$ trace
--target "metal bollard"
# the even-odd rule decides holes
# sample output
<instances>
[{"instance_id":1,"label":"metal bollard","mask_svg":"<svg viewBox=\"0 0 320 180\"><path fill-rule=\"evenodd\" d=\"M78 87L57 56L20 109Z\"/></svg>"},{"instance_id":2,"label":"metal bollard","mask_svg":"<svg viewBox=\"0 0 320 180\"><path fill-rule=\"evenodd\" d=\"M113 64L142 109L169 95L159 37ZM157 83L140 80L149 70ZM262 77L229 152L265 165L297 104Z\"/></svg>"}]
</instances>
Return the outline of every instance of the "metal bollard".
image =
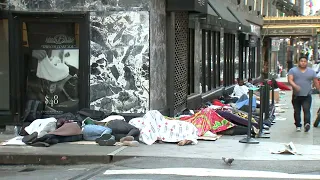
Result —
<instances>
[{"instance_id":1,"label":"metal bollard","mask_svg":"<svg viewBox=\"0 0 320 180\"><path fill-rule=\"evenodd\" d=\"M265 100L266 102L265 96L265 92L266 86L261 86L260 89L260 115L259 119L260 117L259 124L259 132L257 136L257 138L270 138L270 136L266 135L264 132L264 128L263 124L264 124L265 106Z\"/></svg>"},{"instance_id":2,"label":"metal bollard","mask_svg":"<svg viewBox=\"0 0 320 180\"><path fill-rule=\"evenodd\" d=\"M249 104L248 121L248 126L247 137L246 137L239 141L241 143L253 144L257 144L260 142L251 137L252 121L251 123L252 117L252 106L253 94L253 90L251 89L249 89Z\"/></svg>"},{"instance_id":3,"label":"metal bollard","mask_svg":"<svg viewBox=\"0 0 320 180\"><path fill-rule=\"evenodd\" d=\"M265 107L265 118L268 119L269 119L270 115L270 85L269 87L268 83L266 83L266 89L265 89L266 91L265 96L266 94Z\"/></svg>"},{"instance_id":4,"label":"metal bollard","mask_svg":"<svg viewBox=\"0 0 320 180\"><path fill-rule=\"evenodd\" d=\"M272 103L271 103L273 107L275 103L274 91L274 87L272 86L270 87L272 91Z\"/></svg>"}]
</instances>

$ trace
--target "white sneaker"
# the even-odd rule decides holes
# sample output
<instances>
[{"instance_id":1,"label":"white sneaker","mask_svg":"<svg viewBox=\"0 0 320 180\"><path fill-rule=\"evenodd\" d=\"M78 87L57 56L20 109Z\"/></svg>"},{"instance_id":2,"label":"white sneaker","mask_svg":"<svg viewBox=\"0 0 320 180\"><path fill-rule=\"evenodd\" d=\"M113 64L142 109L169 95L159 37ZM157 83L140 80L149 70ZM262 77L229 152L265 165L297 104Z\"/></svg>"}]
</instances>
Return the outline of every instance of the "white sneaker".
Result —
<instances>
[{"instance_id":1,"label":"white sneaker","mask_svg":"<svg viewBox=\"0 0 320 180\"><path fill-rule=\"evenodd\" d=\"M297 127L296 130L296 132L301 132L301 127Z\"/></svg>"}]
</instances>

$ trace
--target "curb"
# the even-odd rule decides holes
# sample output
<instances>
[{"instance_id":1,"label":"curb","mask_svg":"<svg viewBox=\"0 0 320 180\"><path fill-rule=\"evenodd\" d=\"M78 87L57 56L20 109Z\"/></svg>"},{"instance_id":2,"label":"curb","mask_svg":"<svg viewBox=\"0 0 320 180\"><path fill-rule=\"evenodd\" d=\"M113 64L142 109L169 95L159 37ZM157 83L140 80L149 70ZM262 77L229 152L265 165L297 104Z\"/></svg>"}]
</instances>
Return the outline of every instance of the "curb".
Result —
<instances>
[{"instance_id":1,"label":"curb","mask_svg":"<svg viewBox=\"0 0 320 180\"><path fill-rule=\"evenodd\" d=\"M88 164L106 164L127 159L133 158L135 156L124 156L104 155L54 155L50 155L28 154L14 154L16 155L8 154L0 154L0 165L67 165Z\"/></svg>"}]
</instances>

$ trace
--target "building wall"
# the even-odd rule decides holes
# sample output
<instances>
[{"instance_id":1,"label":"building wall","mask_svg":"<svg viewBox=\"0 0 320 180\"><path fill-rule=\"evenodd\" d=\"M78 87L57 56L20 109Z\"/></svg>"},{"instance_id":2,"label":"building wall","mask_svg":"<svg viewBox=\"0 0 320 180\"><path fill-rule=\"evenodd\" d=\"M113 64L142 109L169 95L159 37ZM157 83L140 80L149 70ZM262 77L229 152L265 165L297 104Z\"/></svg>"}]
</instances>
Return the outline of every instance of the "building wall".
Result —
<instances>
[{"instance_id":1,"label":"building wall","mask_svg":"<svg viewBox=\"0 0 320 180\"><path fill-rule=\"evenodd\" d=\"M50 11L54 12L73 11L91 11L90 16L90 31L91 29L90 42L91 49L90 58L91 71L90 78L90 108L97 110L102 110L106 112L133 113L143 113L151 108L156 109L166 107L166 92L165 87L166 75L165 52L165 7L164 0L107 0L46 0L42 1L30 0L10 0L11 9L19 11L30 11L37 12L42 11L46 12ZM150 76L153 80L150 89ZM161 72L161 76L156 74ZM152 98L150 102L150 94Z\"/></svg>"}]
</instances>

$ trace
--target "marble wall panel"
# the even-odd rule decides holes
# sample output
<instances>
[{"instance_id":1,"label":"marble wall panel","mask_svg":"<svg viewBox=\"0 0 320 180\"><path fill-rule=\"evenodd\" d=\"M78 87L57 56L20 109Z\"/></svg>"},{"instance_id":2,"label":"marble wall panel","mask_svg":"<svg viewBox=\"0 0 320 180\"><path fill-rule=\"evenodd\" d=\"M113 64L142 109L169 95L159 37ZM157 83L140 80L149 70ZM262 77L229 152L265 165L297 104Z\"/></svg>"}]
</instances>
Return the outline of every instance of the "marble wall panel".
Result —
<instances>
[{"instance_id":1,"label":"marble wall panel","mask_svg":"<svg viewBox=\"0 0 320 180\"><path fill-rule=\"evenodd\" d=\"M149 10L149 4L150 6L149 0L8 0L11 9L22 11L44 11L48 12L75 11L96 11L100 12L111 11L118 11L131 10L135 11L144 10Z\"/></svg>"},{"instance_id":2,"label":"marble wall panel","mask_svg":"<svg viewBox=\"0 0 320 180\"><path fill-rule=\"evenodd\" d=\"M92 13L90 18L91 22L91 57L90 61L91 65L90 88L90 108L107 112L136 113L145 113L149 108L149 11L118 11L116 12L107 12L102 16L97 15L97 13Z\"/></svg>"}]
</instances>

